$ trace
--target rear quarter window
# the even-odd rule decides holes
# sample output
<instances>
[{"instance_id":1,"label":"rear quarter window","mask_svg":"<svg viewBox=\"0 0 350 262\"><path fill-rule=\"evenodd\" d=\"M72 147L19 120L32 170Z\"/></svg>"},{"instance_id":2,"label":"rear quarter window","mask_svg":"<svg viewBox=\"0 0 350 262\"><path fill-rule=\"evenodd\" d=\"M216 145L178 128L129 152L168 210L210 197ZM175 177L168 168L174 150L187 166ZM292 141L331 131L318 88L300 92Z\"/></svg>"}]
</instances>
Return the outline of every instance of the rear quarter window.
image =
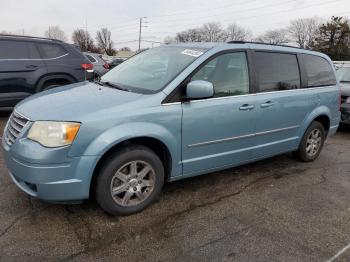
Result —
<instances>
[{"instance_id":1,"label":"rear quarter window","mask_svg":"<svg viewBox=\"0 0 350 262\"><path fill-rule=\"evenodd\" d=\"M308 87L313 87L324 86L335 85L336 83L336 79L333 70L332 66L330 64L325 58L313 55L310 55L304 54L303 57L304 62L308 81Z\"/></svg>"},{"instance_id":2,"label":"rear quarter window","mask_svg":"<svg viewBox=\"0 0 350 262\"><path fill-rule=\"evenodd\" d=\"M37 45L41 52L42 57L45 59L56 58L64 55L68 53L62 46L57 44L41 43L37 43Z\"/></svg>"}]
</instances>

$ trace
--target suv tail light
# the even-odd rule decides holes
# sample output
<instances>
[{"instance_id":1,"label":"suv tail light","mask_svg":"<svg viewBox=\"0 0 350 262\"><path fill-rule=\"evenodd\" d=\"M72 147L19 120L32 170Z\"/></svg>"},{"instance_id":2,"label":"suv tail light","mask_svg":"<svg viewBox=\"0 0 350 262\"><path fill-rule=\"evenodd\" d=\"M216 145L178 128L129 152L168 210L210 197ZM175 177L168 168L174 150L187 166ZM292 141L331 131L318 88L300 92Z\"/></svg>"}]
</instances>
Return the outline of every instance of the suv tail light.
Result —
<instances>
[{"instance_id":1,"label":"suv tail light","mask_svg":"<svg viewBox=\"0 0 350 262\"><path fill-rule=\"evenodd\" d=\"M93 70L93 64L89 63L85 63L80 66L85 70Z\"/></svg>"},{"instance_id":2,"label":"suv tail light","mask_svg":"<svg viewBox=\"0 0 350 262\"><path fill-rule=\"evenodd\" d=\"M109 69L110 67L108 63L106 63L102 66L106 69Z\"/></svg>"}]
</instances>

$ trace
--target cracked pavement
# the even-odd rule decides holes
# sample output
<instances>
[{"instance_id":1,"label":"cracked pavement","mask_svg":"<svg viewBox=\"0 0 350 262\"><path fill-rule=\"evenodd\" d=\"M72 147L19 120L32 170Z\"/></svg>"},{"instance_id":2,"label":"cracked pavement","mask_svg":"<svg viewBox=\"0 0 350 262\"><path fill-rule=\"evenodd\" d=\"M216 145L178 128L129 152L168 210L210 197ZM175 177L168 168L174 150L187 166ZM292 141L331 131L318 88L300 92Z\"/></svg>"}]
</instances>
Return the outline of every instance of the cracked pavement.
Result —
<instances>
[{"instance_id":1,"label":"cracked pavement","mask_svg":"<svg viewBox=\"0 0 350 262\"><path fill-rule=\"evenodd\" d=\"M9 178L0 152L0 261L91 261L95 260L108 261L268 261L325 261L330 258L350 242L350 127L343 126L336 135L328 140L319 159L313 163L301 163L288 154L261 161L236 168L166 184L162 194L156 203L141 213L127 217L111 217L102 212L93 200L87 201L80 205L58 205L46 203L28 196L17 188ZM337 261L350 261L350 251L343 254ZM5 117L0 118L0 127L3 128Z\"/></svg>"}]
</instances>

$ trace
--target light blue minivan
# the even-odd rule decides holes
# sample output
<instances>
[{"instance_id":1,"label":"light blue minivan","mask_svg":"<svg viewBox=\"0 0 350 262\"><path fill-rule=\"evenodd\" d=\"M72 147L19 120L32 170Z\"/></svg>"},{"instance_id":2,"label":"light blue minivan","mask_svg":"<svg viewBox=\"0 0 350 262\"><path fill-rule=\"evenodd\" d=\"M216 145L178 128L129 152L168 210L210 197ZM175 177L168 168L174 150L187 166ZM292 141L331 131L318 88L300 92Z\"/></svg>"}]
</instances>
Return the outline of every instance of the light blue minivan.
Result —
<instances>
[{"instance_id":1,"label":"light blue minivan","mask_svg":"<svg viewBox=\"0 0 350 262\"><path fill-rule=\"evenodd\" d=\"M101 207L110 214L125 215L140 211L152 203L159 194L165 181L172 181L240 165L287 152L293 152L303 161L314 161L319 155L326 138L336 132L340 119L340 91L330 59L321 53L290 47L255 43L233 42L229 43L194 43L163 46L146 51L131 58L106 74L99 81L79 83L53 89L34 95L17 105L5 128L2 144L9 173L16 185L30 195L47 201L66 202L81 200L94 196Z\"/></svg>"}]
</instances>

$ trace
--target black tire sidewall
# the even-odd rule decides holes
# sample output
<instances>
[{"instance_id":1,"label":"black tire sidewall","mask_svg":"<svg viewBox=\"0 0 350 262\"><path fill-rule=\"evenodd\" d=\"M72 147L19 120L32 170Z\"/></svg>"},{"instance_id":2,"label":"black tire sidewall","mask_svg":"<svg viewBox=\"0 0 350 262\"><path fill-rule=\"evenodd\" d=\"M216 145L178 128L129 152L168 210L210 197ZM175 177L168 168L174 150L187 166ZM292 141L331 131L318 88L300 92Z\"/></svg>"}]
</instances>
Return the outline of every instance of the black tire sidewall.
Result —
<instances>
[{"instance_id":1,"label":"black tire sidewall","mask_svg":"<svg viewBox=\"0 0 350 262\"><path fill-rule=\"evenodd\" d=\"M161 192L164 182L164 167L158 156L151 150L143 146L136 146L130 145L110 156L105 162L97 177L95 189L96 202L108 213L112 215L127 215L141 211L152 203ZM114 201L110 192L110 187L111 181L116 171L126 163L135 160L145 161L150 164L153 168L155 172L155 182L154 189L150 196L144 201L138 205L130 207L124 207L119 205Z\"/></svg>"},{"instance_id":2,"label":"black tire sidewall","mask_svg":"<svg viewBox=\"0 0 350 262\"><path fill-rule=\"evenodd\" d=\"M314 121L315 122L312 122L304 134L304 135L300 144L299 148L297 152L299 159L305 162L309 162L313 161L318 158L318 157L320 154L324 145L325 139L326 137L325 130L322 124L318 122ZM313 156L309 156L306 151L307 141L308 138L311 132L316 129L317 129L321 131L322 137L321 144L317 153Z\"/></svg>"}]
</instances>

